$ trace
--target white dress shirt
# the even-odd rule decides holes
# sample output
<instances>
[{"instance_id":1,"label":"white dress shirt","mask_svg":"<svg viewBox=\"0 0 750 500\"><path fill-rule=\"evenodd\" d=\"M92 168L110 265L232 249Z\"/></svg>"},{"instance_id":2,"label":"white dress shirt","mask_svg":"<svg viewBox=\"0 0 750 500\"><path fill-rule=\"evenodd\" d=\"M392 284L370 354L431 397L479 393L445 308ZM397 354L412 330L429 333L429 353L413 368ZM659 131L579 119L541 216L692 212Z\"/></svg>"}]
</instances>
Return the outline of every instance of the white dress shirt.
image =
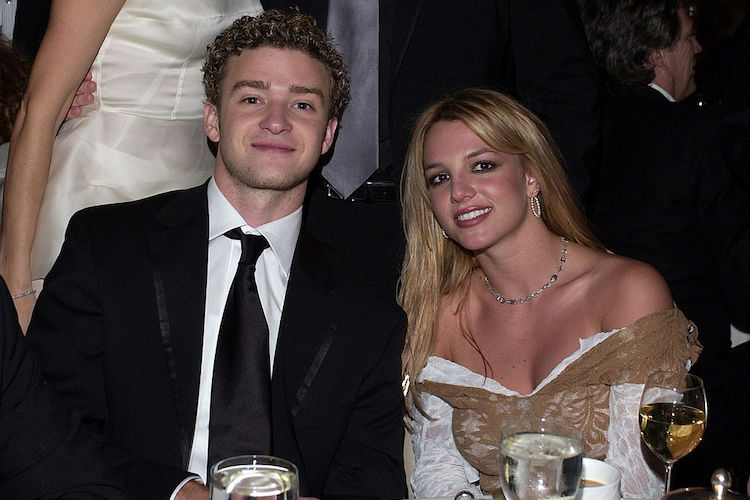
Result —
<instances>
[{"instance_id":1,"label":"white dress shirt","mask_svg":"<svg viewBox=\"0 0 750 500\"><path fill-rule=\"evenodd\" d=\"M656 90L664 96L668 101L672 102L676 102L676 100L664 89L658 85L652 82L648 84L648 86Z\"/></svg>"},{"instance_id":2,"label":"white dress shirt","mask_svg":"<svg viewBox=\"0 0 750 500\"><path fill-rule=\"evenodd\" d=\"M278 333L291 264L301 225L302 207L282 218L255 228L249 226L224 196L212 178L207 185L208 202L209 232L206 301L200 381L195 429L188 470L200 476L206 482L209 431L211 386L218 333L226 301L241 255L241 242L222 235L230 230L240 226L245 233L263 235L268 241L270 246L262 252L257 262L255 275L260 301L268 324L270 361L272 371Z\"/></svg>"}]
</instances>

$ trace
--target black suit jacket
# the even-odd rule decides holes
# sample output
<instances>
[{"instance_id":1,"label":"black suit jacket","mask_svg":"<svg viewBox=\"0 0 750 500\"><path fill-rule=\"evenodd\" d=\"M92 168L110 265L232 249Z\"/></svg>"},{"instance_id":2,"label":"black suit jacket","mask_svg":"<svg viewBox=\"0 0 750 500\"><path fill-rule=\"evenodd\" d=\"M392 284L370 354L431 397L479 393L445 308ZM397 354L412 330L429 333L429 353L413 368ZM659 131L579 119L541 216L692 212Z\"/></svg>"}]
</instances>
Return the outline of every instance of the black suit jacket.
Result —
<instances>
[{"instance_id":1,"label":"black suit jacket","mask_svg":"<svg viewBox=\"0 0 750 500\"><path fill-rule=\"evenodd\" d=\"M689 102L671 103L654 89L643 87L620 92L607 98L603 109L602 155L593 220L597 233L604 243L615 252L648 262L663 274L679 307L698 327L700 340L704 347L700 363L711 362L730 348L729 325L733 316L745 324L750 320L750 227L750 199L729 171L721 145L720 123L709 109L702 109Z\"/></svg>"},{"instance_id":2,"label":"black suit jacket","mask_svg":"<svg viewBox=\"0 0 750 500\"><path fill-rule=\"evenodd\" d=\"M60 256L47 277L27 337L39 353L40 365L48 378L82 410L84 419L110 444L110 461L125 477L133 498L166 498L184 477L195 425L205 304L208 231L206 185L130 203L86 209L72 217ZM391 302L374 295L338 257L304 231L300 234L291 269L280 327L272 382L274 454L292 461L300 468L301 494L315 496L363 496L396 498L406 493L402 454L402 398L400 386L400 353L405 325L403 313Z\"/></svg>"},{"instance_id":3,"label":"black suit jacket","mask_svg":"<svg viewBox=\"0 0 750 500\"><path fill-rule=\"evenodd\" d=\"M0 280L0 498L15 500L44 498L49 499L121 499L126 498L113 472L107 469L92 437L81 428L78 416L53 393L47 383L41 379L33 354L29 352L19 326L14 306L4 282Z\"/></svg>"},{"instance_id":4,"label":"black suit jacket","mask_svg":"<svg viewBox=\"0 0 750 500\"><path fill-rule=\"evenodd\" d=\"M33 60L37 52L47 27L50 12L51 0L22 0L18 2L17 6L13 37L13 45L21 49Z\"/></svg>"},{"instance_id":5,"label":"black suit jacket","mask_svg":"<svg viewBox=\"0 0 750 500\"><path fill-rule=\"evenodd\" d=\"M430 101L457 89L472 86L504 91L516 97L545 121L561 149L572 184L581 195L588 187L598 133L598 77L574 3L570 0L380 0L380 171L377 178L398 184L413 122ZM313 182L309 191L307 222L311 232L360 265L362 271L371 273L382 287L393 294L400 264L403 239L397 202L351 203L326 198L324 186ZM316 18L321 26L326 27L328 0L261 0L265 9L296 5Z\"/></svg>"},{"instance_id":6,"label":"black suit jacket","mask_svg":"<svg viewBox=\"0 0 750 500\"><path fill-rule=\"evenodd\" d=\"M750 443L746 422L750 415L750 390L745 382L750 376L750 343L730 350L730 319L747 325L750 316L750 199L727 167L720 139L721 127L710 109L700 108L690 102L671 103L655 90L645 87L621 91L605 100L602 123L603 155L593 218L597 234L608 247L617 253L648 262L664 275L677 305L696 324L704 350L692 371L704 378L711 416L702 444L676 466L673 484L684 486L708 485L712 471L720 467L732 468L735 484L745 485L750 469L747 451Z\"/></svg>"}]
</instances>

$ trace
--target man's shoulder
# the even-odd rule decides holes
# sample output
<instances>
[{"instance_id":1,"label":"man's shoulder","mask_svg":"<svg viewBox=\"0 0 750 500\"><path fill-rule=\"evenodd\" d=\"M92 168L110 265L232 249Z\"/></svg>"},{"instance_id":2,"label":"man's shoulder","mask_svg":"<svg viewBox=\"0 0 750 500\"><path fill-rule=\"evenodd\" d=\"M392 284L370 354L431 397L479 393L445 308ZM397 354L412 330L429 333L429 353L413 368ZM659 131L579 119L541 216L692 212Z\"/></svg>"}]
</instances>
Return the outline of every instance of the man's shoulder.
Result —
<instances>
[{"instance_id":1,"label":"man's shoulder","mask_svg":"<svg viewBox=\"0 0 750 500\"><path fill-rule=\"evenodd\" d=\"M403 315L403 311L397 304L395 298L395 290L384 290L361 272L350 260L339 253L323 241L303 230L300 235L299 249L305 256L300 258L306 261L307 269L313 269L326 280L333 285L333 290L358 308L366 309L374 315L384 315L389 317Z\"/></svg>"},{"instance_id":2,"label":"man's shoulder","mask_svg":"<svg viewBox=\"0 0 750 500\"><path fill-rule=\"evenodd\" d=\"M604 141L630 142L637 141L643 146L649 148L653 147L663 151L672 148L683 157L693 157L702 153L705 147L721 135L721 114L712 108L699 106L695 100L690 98L680 102L670 102L655 90L644 86L643 89L627 91L608 95L604 102L602 116L602 125Z\"/></svg>"},{"instance_id":3,"label":"man's shoulder","mask_svg":"<svg viewBox=\"0 0 750 500\"><path fill-rule=\"evenodd\" d=\"M606 94L603 100L604 104L605 117L609 114L632 116L639 119L643 119L648 116L658 121L671 122L687 126L698 123L714 123L720 120L721 114L711 107L700 106L694 95L680 102L670 102L656 90L644 85L639 86L615 88Z\"/></svg>"},{"instance_id":4,"label":"man's shoulder","mask_svg":"<svg viewBox=\"0 0 750 500\"><path fill-rule=\"evenodd\" d=\"M181 211L181 206L194 210L200 208L201 199L205 206L206 188L204 184L192 188L170 191L137 200L95 206L82 209L72 216L70 224L101 225L127 227L136 226L145 219L152 219L164 211L174 206L174 210Z\"/></svg>"}]
</instances>

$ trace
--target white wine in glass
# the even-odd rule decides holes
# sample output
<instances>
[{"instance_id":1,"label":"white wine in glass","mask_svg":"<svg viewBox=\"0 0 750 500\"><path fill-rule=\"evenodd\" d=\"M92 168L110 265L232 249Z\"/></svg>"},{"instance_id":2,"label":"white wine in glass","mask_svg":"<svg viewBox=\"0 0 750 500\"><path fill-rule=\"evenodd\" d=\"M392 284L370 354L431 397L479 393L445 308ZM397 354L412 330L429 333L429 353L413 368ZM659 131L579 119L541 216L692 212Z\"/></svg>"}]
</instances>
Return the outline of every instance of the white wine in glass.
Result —
<instances>
[{"instance_id":1,"label":"white wine in glass","mask_svg":"<svg viewBox=\"0 0 750 500\"><path fill-rule=\"evenodd\" d=\"M642 438L648 447L666 464L665 493L670 491L672 465L679 459L692 451L701 442L705 429L707 414L707 403L703 383L699 377L689 374L683 376L675 372L655 372L648 377L640 402L639 419Z\"/></svg>"}]
</instances>

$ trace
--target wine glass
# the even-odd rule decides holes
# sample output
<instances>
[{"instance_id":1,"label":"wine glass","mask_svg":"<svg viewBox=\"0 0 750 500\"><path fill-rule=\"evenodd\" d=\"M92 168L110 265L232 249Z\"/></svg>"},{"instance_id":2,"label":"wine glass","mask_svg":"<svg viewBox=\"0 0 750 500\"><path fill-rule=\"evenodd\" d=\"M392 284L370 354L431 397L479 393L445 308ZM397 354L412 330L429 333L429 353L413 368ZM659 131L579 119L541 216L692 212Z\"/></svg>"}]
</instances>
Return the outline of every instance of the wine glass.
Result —
<instances>
[{"instance_id":1,"label":"wine glass","mask_svg":"<svg viewBox=\"0 0 750 500\"><path fill-rule=\"evenodd\" d=\"M551 498L572 499L576 497L580 484L582 469L582 435L580 431L565 423L546 419L525 419L505 423L501 428L500 457L500 477L502 489L507 500L537 500Z\"/></svg>"},{"instance_id":2,"label":"wine glass","mask_svg":"<svg viewBox=\"0 0 750 500\"><path fill-rule=\"evenodd\" d=\"M213 465L210 470L209 487L209 500L298 500L298 476L297 469L292 463L276 457L260 455L249 455L228 458Z\"/></svg>"},{"instance_id":3,"label":"wine glass","mask_svg":"<svg viewBox=\"0 0 750 500\"><path fill-rule=\"evenodd\" d=\"M640 402L639 419L642 439L646 444L666 465L665 494L670 490L672 466L679 459L692 451L701 441L704 433L707 415L707 404L704 386L700 378L692 374L683 375L673 372L657 372L650 375L647 379Z\"/></svg>"}]
</instances>

